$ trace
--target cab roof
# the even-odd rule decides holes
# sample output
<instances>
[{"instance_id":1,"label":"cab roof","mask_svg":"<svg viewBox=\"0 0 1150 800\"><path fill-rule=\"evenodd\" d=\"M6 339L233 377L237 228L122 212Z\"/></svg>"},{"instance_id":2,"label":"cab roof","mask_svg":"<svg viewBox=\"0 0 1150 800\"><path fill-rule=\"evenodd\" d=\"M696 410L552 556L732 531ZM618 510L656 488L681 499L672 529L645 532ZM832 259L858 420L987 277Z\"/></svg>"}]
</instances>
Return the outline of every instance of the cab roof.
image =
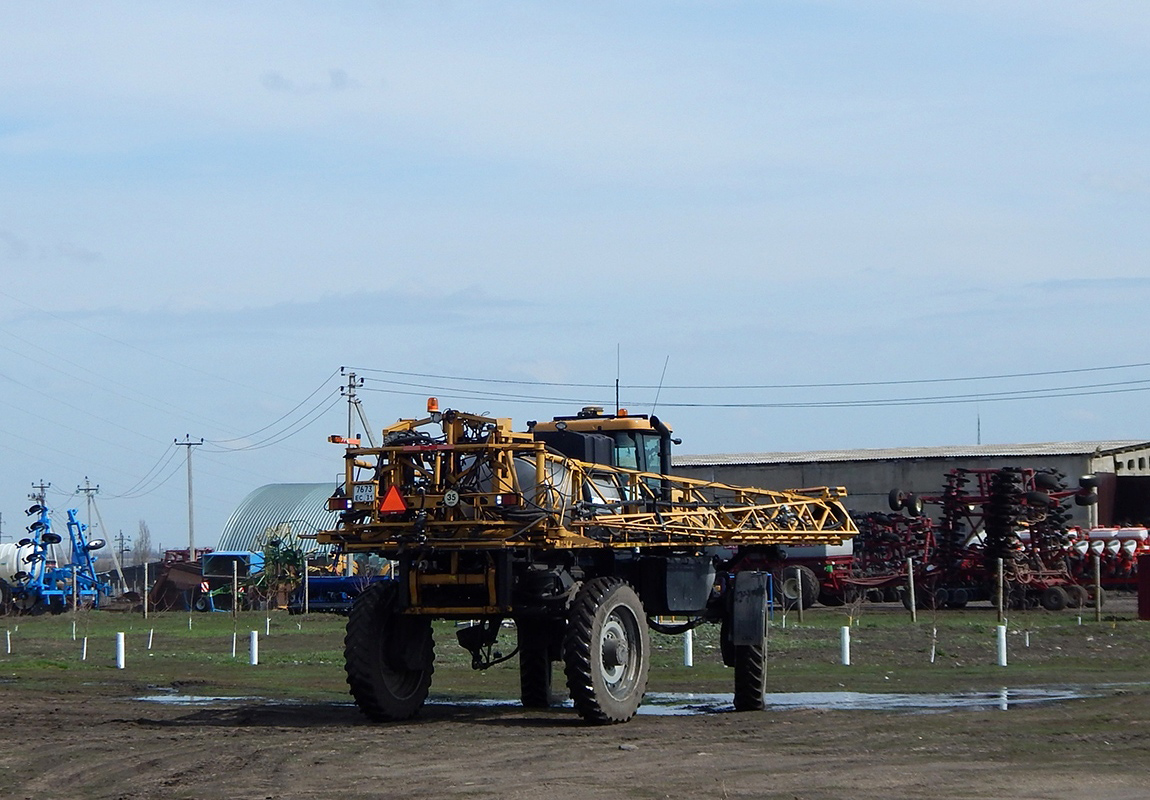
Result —
<instances>
[{"instance_id":1,"label":"cab roof","mask_svg":"<svg viewBox=\"0 0 1150 800\"><path fill-rule=\"evenodd\" d=\"M625 410L620 410L614 414L605 414L601 407L586 407L575 416L558 416L549 421L529 423L529 428L535 432L551 432L565 429L583 433L601 431L641 431L660 432L646 414L631 415Z\"/></svg>"}]
</instances>

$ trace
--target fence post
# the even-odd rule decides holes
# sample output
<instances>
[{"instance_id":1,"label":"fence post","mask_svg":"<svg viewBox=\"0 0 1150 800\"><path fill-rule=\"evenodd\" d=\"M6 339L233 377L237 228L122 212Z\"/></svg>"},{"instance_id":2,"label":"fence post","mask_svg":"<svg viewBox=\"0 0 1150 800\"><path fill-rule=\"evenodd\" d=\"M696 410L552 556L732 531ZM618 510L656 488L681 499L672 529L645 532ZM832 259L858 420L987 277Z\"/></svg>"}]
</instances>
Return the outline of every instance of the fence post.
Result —
<instances>
[{"instance_id":1,"label":"fence post","mask_svg":"<svg viewBox=\"0 0 1150 800\"><path fill-rule=\"evenodd\" d=\"M796 604L798 622L802 624L804 620L804 598L802 574L798 571L796 571L797 579L797 606Z\"/></svg>"},{"instance_id":2,"label":"fence post","mask_svg":"<svg viewBox=\"0 0 1150 800\"><path fill-rule=\"evenodd\" d=\"M997 620L1000 626L1004 624L1005 620L1005 598L1004 585L1005 581L1004 566L1004 562L1002 558L997 558L997 581L996 592Z\"/></svg>"},{"instance_id":3,"label":"fence post","mask_svg":"<svg viewBox=\"0 0 1150 800\"><path fill-rule=\"evenodd\" d=\"M907 565L908 581L907 579L909 606L912 618L912 622L917 622L917 607L915 591L915 586L913 566L913 558L907 558Z\"/></svg>"},{"instance_id":4,"label":"fence post","mask_svg":"<svg viewBox=\"0 0 1150 800\"><path fill-rule=\"evenodd\" d=\"M1094 559L1094 596L1095 616L1096 622L1102 622L1102 611L1103 599L1101 583L1101 578L1100 555L1095 554Z\"/></svg>"}]
</instances>

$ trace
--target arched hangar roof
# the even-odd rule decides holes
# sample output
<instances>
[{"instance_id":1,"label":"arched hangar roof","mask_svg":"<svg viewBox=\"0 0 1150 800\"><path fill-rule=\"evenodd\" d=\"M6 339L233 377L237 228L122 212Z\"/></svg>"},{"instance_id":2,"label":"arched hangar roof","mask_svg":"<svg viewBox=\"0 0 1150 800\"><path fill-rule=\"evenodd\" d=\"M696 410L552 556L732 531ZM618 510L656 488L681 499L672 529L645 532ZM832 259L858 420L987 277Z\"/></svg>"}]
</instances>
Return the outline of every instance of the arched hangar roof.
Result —
<instances>
[{"instance_id":1,"label":"arched hangar roof","mask_svg":"<svg viewBox=\"0 0 1150 800\"><path fill-rule=\"evenodd\" d=\"M326 502L336 487L330 483L296 483L292 484L271 484L257 488L244 498L225 524L219 540L218 549L225 551L261 551L269 536L274 536L307 552L317 548L314 539L299 539L300 534L312 534L318 530L334 528L338 513L327 511Z\"/></svg>"}]
</instances>

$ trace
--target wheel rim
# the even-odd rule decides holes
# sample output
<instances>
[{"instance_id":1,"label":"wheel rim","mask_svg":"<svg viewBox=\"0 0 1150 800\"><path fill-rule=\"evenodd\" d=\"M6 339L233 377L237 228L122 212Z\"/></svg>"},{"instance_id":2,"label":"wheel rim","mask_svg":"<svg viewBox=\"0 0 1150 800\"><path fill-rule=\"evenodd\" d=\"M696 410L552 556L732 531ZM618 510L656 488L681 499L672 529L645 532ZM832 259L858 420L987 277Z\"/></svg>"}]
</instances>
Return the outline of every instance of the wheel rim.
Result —
<instances>
[{"instance_id":1,"label":"wheel rim","mask_svg":"<svg viewBox=\"0 0 1150 800\"><path fill-rule=\"evenodd\" d=\"M626 608L618 607L612 611L603 624L600 635L600 672L608 692L616 699L625 699L634 691L638 663L641 655L637 646L638 640L637 622Z\"/></svg>"}]
</instances>

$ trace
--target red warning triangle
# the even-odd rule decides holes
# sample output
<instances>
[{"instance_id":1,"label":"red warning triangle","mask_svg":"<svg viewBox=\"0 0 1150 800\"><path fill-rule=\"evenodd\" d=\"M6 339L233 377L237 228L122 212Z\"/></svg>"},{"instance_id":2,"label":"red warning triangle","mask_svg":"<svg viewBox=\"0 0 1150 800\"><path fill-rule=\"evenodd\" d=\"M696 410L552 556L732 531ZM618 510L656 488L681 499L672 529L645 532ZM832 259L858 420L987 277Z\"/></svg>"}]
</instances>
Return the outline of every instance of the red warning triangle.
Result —
<instances>
[{"instance_id":1,"label":"red warning triangle","mask_svg":"<svg viewBox=\"0 0 1150 800\"><path fill-rule=\"evenodd\" d=\"M379 505L380 512L385 513L401 513L408 511L408 506L406 502L396 486L392 485Z\"/></svg>"}]
</instances>

